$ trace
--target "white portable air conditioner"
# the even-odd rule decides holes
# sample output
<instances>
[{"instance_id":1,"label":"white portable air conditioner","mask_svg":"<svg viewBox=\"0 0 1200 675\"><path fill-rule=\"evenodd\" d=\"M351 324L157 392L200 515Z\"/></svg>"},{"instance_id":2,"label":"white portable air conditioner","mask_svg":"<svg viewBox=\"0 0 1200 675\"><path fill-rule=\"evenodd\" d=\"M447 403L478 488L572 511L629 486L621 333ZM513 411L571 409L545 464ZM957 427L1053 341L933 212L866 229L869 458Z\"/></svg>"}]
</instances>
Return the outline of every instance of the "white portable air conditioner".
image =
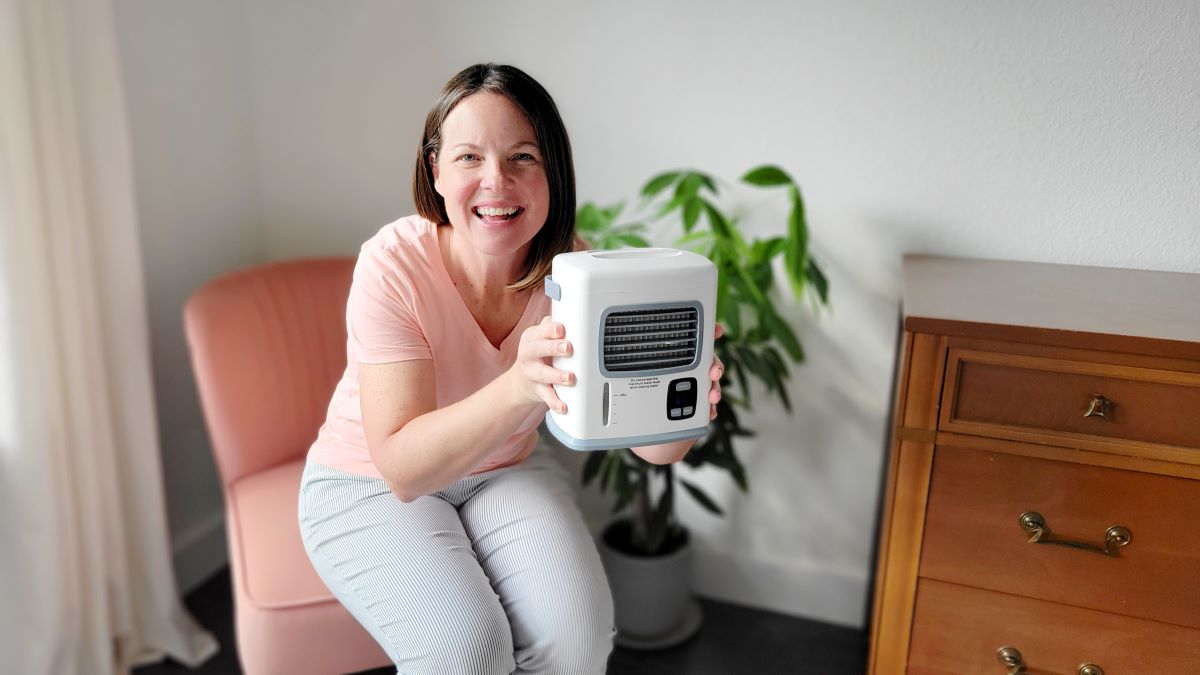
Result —
<instances>
[{"instance_id":1,"label":"white portable air conditioner","mask_svg":"<svg viewBox=\"0 0 1200 675\"><path fill-rule=\"evenodd\" d=\"M574 386L557 386L555 391L568 408L562 415L552 410L545 415L548 429L563 445L576 450L599 450L657 444L704 436L709 422L709 370L713 360L717 270L707 258L694 253L667 248L648 248L564 253L554 257L551 276L545 279L545 293L552 298L552 320L565 326L565 338L574 346L571 356L553 358L553 366L576 374Z\"/></svg>"}]
</instances>

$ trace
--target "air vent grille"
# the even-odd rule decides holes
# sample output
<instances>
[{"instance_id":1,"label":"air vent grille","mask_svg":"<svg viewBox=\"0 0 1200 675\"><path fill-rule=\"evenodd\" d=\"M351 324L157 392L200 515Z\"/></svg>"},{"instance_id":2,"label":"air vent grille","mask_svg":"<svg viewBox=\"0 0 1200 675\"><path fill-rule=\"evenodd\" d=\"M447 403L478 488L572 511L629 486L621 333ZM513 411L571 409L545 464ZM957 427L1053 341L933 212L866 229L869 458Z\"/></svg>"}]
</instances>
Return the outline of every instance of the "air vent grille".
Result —
<instances>
[{"instance_id":1,"label":"air vent grille","mask_svg":"<svg viewBox=\"0 0 1200 675\"><path fill-rule=\"evenodd\" d=\"M689 366L696 360L699 328L699 313L697 308L688 306L610 312L606 317L603 329L603 362L605 369L612 372L655 371Z\"/></svg>"}]
</instances>

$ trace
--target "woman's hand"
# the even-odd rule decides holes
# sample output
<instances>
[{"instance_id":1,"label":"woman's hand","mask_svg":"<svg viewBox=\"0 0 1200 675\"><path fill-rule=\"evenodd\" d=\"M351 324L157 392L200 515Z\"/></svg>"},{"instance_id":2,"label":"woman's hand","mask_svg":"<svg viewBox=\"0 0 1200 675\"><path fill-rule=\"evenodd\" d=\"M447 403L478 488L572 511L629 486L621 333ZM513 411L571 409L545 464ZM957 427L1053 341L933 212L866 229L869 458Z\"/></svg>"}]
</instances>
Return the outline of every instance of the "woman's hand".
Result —
<instances>
[{"instance_id":1,"label":"woman's hand","mask_svg":"<svg viewBox=\"0 0 1200 675\"><path fill-rule=\"evenodd\" d=\"M714 352L713 360L713 364L710 369L709 376L712 381L712 385L708 397L710 405L710 421L716 419L717 415L717 410L716 405L721 399L721 395L720 380L724 371L724 365ZM722 337L724 333L724 328L719 324L715 324L714 340Z\"/></svg>"},{"instance_id":2,"label":"woman's hand","mask_svg":"<svg viewBox=\"0 0 1200 675\"><path fill-rule=\"evenodd\" d=\"M558 397L552 385L569 386L574 384L576 378L569 371L559 370L550 365L549 359L558 356L569 356L572 352L572 345L564 339L564 328L561 324L552 322L550 317L546 315L539 324L528 328L522 333L515 362L509 372L522 399L545 403L551 409L559 413L566 413L566 405Z\"/></svg>"}]
</instances>

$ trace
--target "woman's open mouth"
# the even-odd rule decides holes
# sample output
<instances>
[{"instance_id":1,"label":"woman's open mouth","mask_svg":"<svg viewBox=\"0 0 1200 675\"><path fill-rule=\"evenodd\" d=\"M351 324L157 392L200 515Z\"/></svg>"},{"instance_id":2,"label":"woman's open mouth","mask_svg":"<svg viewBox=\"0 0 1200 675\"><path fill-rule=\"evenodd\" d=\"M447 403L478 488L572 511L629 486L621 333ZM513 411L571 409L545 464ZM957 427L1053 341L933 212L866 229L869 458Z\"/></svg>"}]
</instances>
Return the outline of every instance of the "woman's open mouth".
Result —
<instances>
[{"instance_id":1,"label":"woman's open mouth","mask_svg":"<svg viewBox=\"0 0 1200 675\"><path fill-rule=\"evenodd\" d=\"M486 225L499 225L510 221L518 217L524 212L524 208L515 206L509 207L476 207L472 209L473 214Z\"/></svg>"}]
</instances>

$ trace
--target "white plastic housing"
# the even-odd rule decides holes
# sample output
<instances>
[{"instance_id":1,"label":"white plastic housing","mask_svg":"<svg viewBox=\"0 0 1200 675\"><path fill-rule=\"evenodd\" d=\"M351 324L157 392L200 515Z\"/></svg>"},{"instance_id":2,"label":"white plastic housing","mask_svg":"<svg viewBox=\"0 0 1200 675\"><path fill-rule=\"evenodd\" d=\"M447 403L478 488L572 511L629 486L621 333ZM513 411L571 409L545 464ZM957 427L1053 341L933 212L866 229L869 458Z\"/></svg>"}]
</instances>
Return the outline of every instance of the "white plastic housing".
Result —
<instances>
[{"instance_id":1,"label":"white plastic housing","mask_svg":"<svg viewBox=\"0 0 1200 675\"><path fill-rule=\"evenodd\" d=\"M555 256L545 292L552 297L552 319L565 325L565 337L574 346L571 356L553 358L554 367L575 373L574 385L555 385L556 393L568 408L564 415L550 410L546 416L548 429L565 445L582 451L656 444L703 436L709 423L709 371L713 358L714 324L716 309L716 268L707 258L690 252L666 248L573 252ZM673 367L672 372L625 373L605 370L602 365L602 320L607 310L688 304L699 309L697 357L690 365ZM683 394L667 387L692 377L697 395L689 415L673 420L670 402Z\"/></svg>"}]
</instances>

